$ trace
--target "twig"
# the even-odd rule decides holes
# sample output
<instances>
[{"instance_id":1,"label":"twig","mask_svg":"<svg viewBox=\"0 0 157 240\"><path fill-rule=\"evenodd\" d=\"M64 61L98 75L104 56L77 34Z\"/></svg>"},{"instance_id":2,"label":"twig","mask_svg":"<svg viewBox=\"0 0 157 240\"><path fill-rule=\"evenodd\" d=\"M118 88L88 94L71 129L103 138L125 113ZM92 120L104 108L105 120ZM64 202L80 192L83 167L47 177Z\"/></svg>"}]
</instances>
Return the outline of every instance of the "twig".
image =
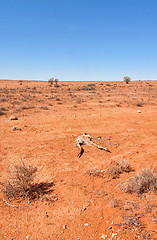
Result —
<instances>
[{"instance_id":1,"label":"twig","mask_svg":"<svg viewBox=\"0 0 157 240\"><path fill-rule=\"evenodd\" d=\"M5 200L3 201L8 205L12 207L17 207L15 208L22 207L27 207L29 205L17 205L19 206L13 205L9 203Z\"/></svg>"}]
</instances>

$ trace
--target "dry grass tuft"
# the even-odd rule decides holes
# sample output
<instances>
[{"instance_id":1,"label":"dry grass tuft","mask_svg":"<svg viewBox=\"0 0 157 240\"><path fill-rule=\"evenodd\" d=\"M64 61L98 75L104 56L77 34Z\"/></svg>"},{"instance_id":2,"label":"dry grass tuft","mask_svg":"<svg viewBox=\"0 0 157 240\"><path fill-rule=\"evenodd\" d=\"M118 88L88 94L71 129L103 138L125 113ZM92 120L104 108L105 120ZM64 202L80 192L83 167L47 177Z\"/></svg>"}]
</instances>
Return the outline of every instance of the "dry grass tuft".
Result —
<instances>
[{"instance_id":1,"label":"dry grass tuft","mask_svg":"<svg viewBox=\"0 0 157 240\"><path fill-rule=\"evenodd\" d=\"M134 193L141 194L150 191L156 191L157 189L157 175L150 169L145 169L140 173L135 175L124 183L122 188L128 193Z\"/></svg>"},{"instance_id":2,"label":"dry grass tuft","mask_svg":"<svg viewBox=\"0 0 157 240\"><path fill-rule=\"evenodd\" d=\"M5 111L5 109L0 107L0 116L5 115L4 109Z\"/></svg>"},{"instance_id":3,"label":"dry grass tuft","mask_svg":"<svg viewBox=\"0 0 157 240\"><path fill-rule=\"evenodd\" d=\"M10 173L10 180L7 180L3 185L3 191L5 195L6 195L8 199L12 199L12 198L16 199L20 197L21 199L21 197L25 199L30 195L31 195L31 191L32 187L36 172L37 172L37 168L36 168L32 166L26 166L22 161L22 164L20 165L16 165L14 169Z\"/></svg>"},{"instance_id":4,"label":"dry grass tuft","mask_svg":"<svg viewBox=\"0 0 157 240\"><path fill-rule=\"evenodd\" d=\"M27 166L26 166L23 161L20 165L16 165L14 169L10 173L10 179L5 181L3 184L3 192L7 199L12 200L18 200L23 199L27 201L38 199L42 197L44 195L52 192L53 190L49 189L53 186L53 182L49 183L35 183L34 181L35 175L36 177L37 168L32 166L33 165Z\"/></svg>"},{"instance_id":5,"label":"dry grass tuft","mask_svg":"<svg viewBox=\"0 0 157 240\"><path fill-rule=\"evenodd\" d=\"M132 211L126 214L123 214L122 219L122 224L125 228L136 229L142 229L142 224L140 220L140 216L137 214L133 214Z\"/></svg>"},{"instance_id":6,"label":"dry grass tuft","mask_svg":"<svg viewBox=\"0 0 157 240\"><path fill-rule=\"evenodd\" d=\"M123 159L119 162L113 161L111 162L109 167L107 169L108 175L113 179L117 178L122 172L128 172L132 171L132 168L131 168L129 163L125 160Z\"/></svg>"}]
</instances>

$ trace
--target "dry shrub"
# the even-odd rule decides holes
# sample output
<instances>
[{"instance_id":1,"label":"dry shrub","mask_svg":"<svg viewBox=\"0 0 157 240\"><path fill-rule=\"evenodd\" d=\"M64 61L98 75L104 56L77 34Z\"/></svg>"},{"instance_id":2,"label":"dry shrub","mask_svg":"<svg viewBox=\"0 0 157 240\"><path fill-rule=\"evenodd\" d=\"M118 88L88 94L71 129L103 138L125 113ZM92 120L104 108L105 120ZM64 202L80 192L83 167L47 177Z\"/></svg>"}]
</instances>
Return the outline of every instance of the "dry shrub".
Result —
<instances>
[{"instance_id":1,"label":"dry shrub","mask_svg":"<svg viewBox=\"0 0 157 240\"><path fill-rule=\"evenodd\" d=\"M95 87L97 85L94 83L90 83L89 82L88 87Z\"/></svg>"},{"instance_id":2,"label":"dry shrub","mask_svg":"<svg viewBox=\"0 0 157 240\"><path fill-rule=\"evenodd\" d=\"M60 87L60 85L56 83L54 86L54 87L58 88L56 87Z\"/></svg>"},{"instance_id":3,"label":"dry shrub","mask_svg":"<svg viewBox=\"0 0 157 240\"><path fill-rule=\"evenodd\" d=\"M142 102L140 102L136 104L138 107L143 107L144 103Z\"/></svg>"},{"instance_id":4,"label":"dry shrub","mask_svg":"<svg viewBox=\"0 0 157 240\"><path fill-rule=\"evenodd\" d=\"M18 165L15 166L14 170L10 171L10 180L7 180L3 185L3 191L5 195L6 195L8 199L15 199L22 198L26 199L27 197L31 196L32 192L32 188L36 172L37 172L37 168L32 166L33 165L27 166L25 165L23 161L22 164Z\"/></svg>"},{"instance_id":5,"label":"dry shrub","mask_svg":"<svg viewBox=\"0 0 157 240\"><path fill-rule=\"evenodd\" d=\"M112 198L110 203L111 203L112 208L116 208L117 206L117 208L121 208L122 203L121 200L118 199Z\"/></svg>"},{"instance_id":6,"label":"dry shrub","mask_svg":"<svg viewBox=\"0 0 157 240\"><path fill-rule=\"evenodd\" d=\"M157 175L150 169L145 169L140 173L135 175L124 183L123 185L123 189L128 193L134 193L141 194L150 191L156 191L157 189Z\"/></svg>"},{"instance_id":7,"label":"dry shrub","mask_svg":"<svg viewBox=\"0 0 157 240\"><path fill-rule=\"evenodd\" d=\"M142 229L142 224L140 220L140 216L137 214L133 214L132 210L131 212L130 212L126 214L124 213L122 217L122 224L125 228L136 229Z\"/></svg>"},{"instance_id":8,"label":"dry shrub","mask_svg":"<svg viewBox=\"0 0 157 240\"><path fill-rule=\"evenodd\" d=\"M31 109L36 108L34 106L24 105L21 107L21 109L26 110L27 109Z\"/></svg>"},{"instance_id":9,"label":"dry shrub","mask_svg":"<svg viewBox=\"0 0 157 240\"><path fill-rule=\"evenodd\" d=\"M2 108L0 108L0 116L5 115L5 114Z\"/></svg>"},{"instance_id":10,"label":"dry shrub","mask_svg":"<svg viewBox=\"0 0 157 240\"><path fill-rule=\"evenodd\" d=\"M87 86L83 86L82 89L82 90L91 91L95 91L96 89L95 84L88 84Z\"/></svg>"},{"instance_id":11,"label":"dry shrub","mask_svg":"<svg viewBox=\"0 0 157 240\"><path fill-rule=\"evenodd\" d=\"M52 182L48 183L48 182L35 183L34 181L35 175L36 177L37 168L32 166L33 165L26 166L22 160L21 159L21 164L15 166L14 170L10 171L10 179L5 181L2 185L3 185L3 192L7 199L12 200L20 200L24 199L26 201L41 199L42 200L44 195L46 200L49 200L53 201L49 195L51 193L54 191L51 187L55 184Z\"/></svg>"},{"instance_id":12,"label":"dry shrub","mask_svg":"<svg viewBox=\"0 0 157 240\"><path fill-rule=\"evenodd\" d=\"M125 160L123 159L119 162L113 161L111 162L109 168L108 166L107 171L110 177L112 177L114 179L118 177L119 177L119 175L123 172L128 172L132 171L132 168L131 168L129 163Z\"/></svg>"},{"instance_id":13,"label":"dry shrub","mask_svg":"<svg viewBox=\"0 0 157 240\"><path fill-rule=\"evenodd\" d=\"M105 178L106 174L106 173L113 179L117 178L118 176L119 178L119 174L121 174L123 172L128 172L132 171L132 168L131 168L129 163L125 160L122 160L118 162L114 161L110 162L110 166L107 168L107 172L106 170L100 170L99 168L95 168L87 171L87 174L91 176L96 176Z\"/></svg>"},{"instance_id":14,"label":"dry shrub","mask_svg":"<svg viewBox=\"0 0 157 240\"><path fill-rule=\"evenodd\" d=\"M117 178L119 175L119 174L123 173L122 172L118 166L111 166L107 168L108 175L113 179Z\"/></svg>"},{"instance_id":15,"label":"dry shrub","mask_svg":"<svg viewBox=\"0 0 157 240\"><path fill-rule=\"evenodd\" d=\"M40 109L47 110L49 110L49 108L45 106L41 106Z\"/></svg>"},{"instance_id":16,"label":"dry shrub","mask_svg":"<svg viewBox=\"0 0 157 240\"><path fill-rule=\"evenodd\" d=\"M51 84L53 84L54 80L54 78L51 78L47 81Z\"/></svg>"},{"instance_id":17,"label":"dry shrub","mask_svg":"<svg viewBox=\"0 0 157 240\"><path fill-rule=\"evenodd\" d=\"M153 234L148 233L150 232L144 231L146 232L141 232L141 234L140 234L142 239L148 239L153 240L154 239L155 240L152 235Z\"/></svg>"},{"instance_id":18,"label":"dry shrub","mask_svg":"<svg viewBox=\"0 0 157 240\"><path fill-rule=\"evenodd\" d=\"M7 101L7 98L3 97L0 97L0 102L4 102Z\"/></svg>"},{"instance_id":19,"label":"dry shrub","mask_svg":"<svg viewBox=\"0 0 157 240\"><path fill-rule=\"evenodd\" d=\"M124 159L122 159L119 163L118 161L119 168L120 168L122 172L128 172L133 171L133 170L128 162Z\"/></svg>"},{"instance_id":20,"label":"dry shrub","mask_svg":"<svg viewBox=\"0 0 157 240\"><path fill-rule=\"evenodd\" d=\"M127 85L131 80L132 79L128 76L125 76L123 79L124 83L125 81Z\"/></svg>"}]
</instances>

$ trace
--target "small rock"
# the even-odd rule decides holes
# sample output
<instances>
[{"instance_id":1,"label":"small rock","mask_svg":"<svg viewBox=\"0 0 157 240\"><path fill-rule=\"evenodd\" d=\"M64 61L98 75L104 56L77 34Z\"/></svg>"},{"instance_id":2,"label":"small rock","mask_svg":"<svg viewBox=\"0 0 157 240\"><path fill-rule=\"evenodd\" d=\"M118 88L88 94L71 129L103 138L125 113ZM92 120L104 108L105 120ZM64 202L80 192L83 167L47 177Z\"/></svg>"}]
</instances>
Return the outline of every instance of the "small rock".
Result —
<instances>
[{"instance_id":1,"label":"small rock","mask_svg":"<svg viewBox=\"0 0 157 240\"><path fill-rule=\"evenodd\" d=\"M88 226L88 223L85 223L84 226Z\"/></svg>"},{"instance_id":2,"label":"small rock","mask_svg":"<svg viewBox=\"0 0 157 240\"><path fill-rule=\"evenodd\" d=\"M139 110L136 111L139 113L141 113L141 111Z\"/></svg>"},{"instance_id":3,"label":"small rock","mask_svg":"<svg viewBox=\"0 0 157 240\"><path fill-rule=\"evenodd\" d=\"M13 120L17 120L19 119L15 116L13 115L8 119Z\"/></svg>"},{"instance_id":4,"label":"small rock","mask_svg":"<svg viewBox=\"0 0 157 240\"><path fill-rule=\"evenodd\" d=\"M13 131L20 130L21 132L21 129L17 127L13 126L13 130L12 128Z\"/></svg>"},{"instance_id":5,"label":"small rock","mask_svg":"<svg viewBox=\"0 0 157 240\"><path fill-rule=\"evenodd\" d=\"M102 234L101 238L106 239L107 235L103 234Z\"/></svg>"},{"instance_id":6,"label":"small rock","mask_svg":"<svg viewBox=\"0 0 157 240\"><path fill-rule=\"evenodd\" d=\"M117 233L112 233L112 238L117 238Z\"/></svg>"},{"instance_id":7,"label":"small rock","mask_svg":"<svg viewBox=\"0 0 157 240\"><path fill-rule=\"evenodd\" d=\"M66 229L68 227L65 225L63 225L63 229Z\"/></svg>"}]
</instances>

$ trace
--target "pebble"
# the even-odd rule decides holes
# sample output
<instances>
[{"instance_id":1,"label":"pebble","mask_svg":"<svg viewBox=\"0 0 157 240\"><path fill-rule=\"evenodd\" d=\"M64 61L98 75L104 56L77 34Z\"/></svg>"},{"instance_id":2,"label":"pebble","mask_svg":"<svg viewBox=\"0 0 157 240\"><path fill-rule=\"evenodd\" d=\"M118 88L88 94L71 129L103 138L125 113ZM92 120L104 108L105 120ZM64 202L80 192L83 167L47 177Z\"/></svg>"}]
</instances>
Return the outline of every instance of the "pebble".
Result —
<instances>
[{"instance_id":1,"label":"pebble","mask_svg":"<svg viewBox=\"0 0 157 240\"><path fill-rule=\"evenodd\" d=\"M88 226L90 224L86 223L85 222L84 226Z\"/></svg>"},{"instance_id":2,"label":"pebble","mask_svg":"<svg viewBox=\"0 0 157 240\"><path fill-rule=\"evenodd\" d=\"M63 229L66 229L68 227L65 225L63 225Z\"/></svg>"},{"instance_id":3,"label":"pebble","mask_svg":"<svg viewBox=\"0 0 157 240\"><path fill-rule=\"evenodd\" d=\"M14 126L13 126L12 130L14 131L19 130L21 131L21 129Z\"/></svg>"},{"instance_id":4,"label":"pebble","mask_svg":"<svg viewBox=\"0 0 157 240\"><path fill-rule=\"evenodd\" d=\"M18 118L14 115L13 115L8 119L13 120L18 120Z\"/></svg>"},{"instance_id":5,"label":"pebble","mask_svg":"<svg viewBox=\"0 0 157 240\"><path fill-rule=\"evenodd\" d=\"M112 239L113 237L117 238L117 233L112 233Z\"/></svg>"},{"instance_id":6,"label":"pebble","mask_svg":"<svg viewBox=\"0 0 157 240\"><path fill-rule=\"evenodd\" d=\"M139 110L136 111L139 113L141 113L141 111Z\"/></svg>"},{"instance_id":7,"label":"pebble","mask_svg":"<svg viewBox=\"0 0 157 240\"><path fill-rule=\"evenodd\" d=\"M106 239L106 237L109 235L102 234L101 238Z\"/></svg>"}]
</instances>

